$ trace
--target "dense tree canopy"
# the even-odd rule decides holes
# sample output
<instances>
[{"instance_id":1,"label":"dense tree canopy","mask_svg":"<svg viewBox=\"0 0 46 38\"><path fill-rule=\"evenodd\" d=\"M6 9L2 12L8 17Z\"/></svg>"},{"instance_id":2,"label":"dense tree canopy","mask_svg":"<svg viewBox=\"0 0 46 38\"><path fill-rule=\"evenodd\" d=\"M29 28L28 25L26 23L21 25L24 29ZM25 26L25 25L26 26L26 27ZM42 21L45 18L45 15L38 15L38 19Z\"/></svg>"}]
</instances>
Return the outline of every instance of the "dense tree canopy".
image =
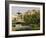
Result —
<instances>
[{"instance_id":1,"label":"dense tree canopy","mask_svg":"<svg viewBox=\"0 0 46 38\"><path fill-rule=\"evenodd\" d=\"M40 16L39 12L35 12L35 14L30 15L26 15L24 16L24 20L26 24L36 24L40 23Z\"/></svg>"}]
</instances>

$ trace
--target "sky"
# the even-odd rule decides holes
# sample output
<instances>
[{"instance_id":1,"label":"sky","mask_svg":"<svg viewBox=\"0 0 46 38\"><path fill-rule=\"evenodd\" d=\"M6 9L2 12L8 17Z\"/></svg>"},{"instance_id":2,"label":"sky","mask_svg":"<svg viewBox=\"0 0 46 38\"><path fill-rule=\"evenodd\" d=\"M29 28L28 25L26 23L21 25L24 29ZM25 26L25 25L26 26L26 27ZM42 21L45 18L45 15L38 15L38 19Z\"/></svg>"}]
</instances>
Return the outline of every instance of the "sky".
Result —
<instances>
[{"instance_id":1,"label":"sky","mask_svg":"<svg viewBox=\"0 0 46 38\"><path fill-rule=\"evenodd\" d=\"M12 15L16 15L17 13L18 12L25 13L26 11L36 9L34 10L39 10L41 8L31 7L24 7L12 6Z\"/></svg>"}]
</instances>

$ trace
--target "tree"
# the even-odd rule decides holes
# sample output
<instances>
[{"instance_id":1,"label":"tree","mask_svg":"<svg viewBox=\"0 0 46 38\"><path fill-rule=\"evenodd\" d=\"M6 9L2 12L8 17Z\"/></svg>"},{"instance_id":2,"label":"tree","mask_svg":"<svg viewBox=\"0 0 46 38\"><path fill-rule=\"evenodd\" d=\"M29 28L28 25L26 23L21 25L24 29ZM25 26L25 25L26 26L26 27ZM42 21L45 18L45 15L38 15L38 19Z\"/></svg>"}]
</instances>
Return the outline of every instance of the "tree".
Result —
<instances>
[{"instance_id":1,"label":"tree","mask_svg":"<svg viewBox=\"0 0 46 38\"><path fill-rule=\"evenodd\" d=\"M25 24L36 24L40 23L40 12L38 12L34 10L32 11L35 11L35 14L29 15L24 15L24 18Z\"/></svg>"},{"instance_id":2,"label":"tree","mask_svg":"<svg viewBox=\"0 0 46 38\"><path fill-rule=\"evenodd\" d=\"M40 29L40 11L36 12L38 11L33 10L35 13L31 15L26 14L28 15L24 15L24 20L26 25L28 25L32 27L32 30Z\"/></svg>"}]
</instances>

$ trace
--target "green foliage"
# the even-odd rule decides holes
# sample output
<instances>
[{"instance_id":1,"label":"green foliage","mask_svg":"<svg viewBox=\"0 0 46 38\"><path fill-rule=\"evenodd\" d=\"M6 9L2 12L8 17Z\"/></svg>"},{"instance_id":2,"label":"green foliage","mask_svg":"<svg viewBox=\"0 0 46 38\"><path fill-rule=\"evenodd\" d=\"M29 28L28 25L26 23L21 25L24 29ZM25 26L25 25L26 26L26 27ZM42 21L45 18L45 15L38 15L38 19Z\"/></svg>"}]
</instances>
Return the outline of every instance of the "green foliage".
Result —
<instances>
[{"instance_id":1,"label":"green foliage","mask_svg":"<svg viewBox=\"0 0 46 38\"><path fill-rule=\"evenodd\" d=\"M34 12L36 13L31 15L26 15L24 16L24 20L26 24L36 24L40 23L40 14L38 12Z\"/></svg>"},{"instance_id":2,"label":"green foliage","mask_svg":"<svg viewBox=\"0 0 46 38\"><path fill-rule=\"evenodd\" d=\"M12 27L15 27L16 23L16 19L12 20Z\"/></svg>"},{"instance_id":3,"label":"green foliage","mask_svg":"<svg viewBox=\"0 0 46 38\"><path fill-rule=\"evenodd\" d=\"M31 26L33 31L34 30L39 30L40 29L40 25L38 24L33 24Z\"/></svg>"},{"instance_id":4,"label":"green foliage","mask_svg":"<svg viewBox=\"0 0 46 38\"><path fill-rule=\"evenodd\" d=\"M25 24L30 25L31 25L32 29L32 30L39 29L40 29L40 12L38 11L37 13L34 9L35 13L31 15L26 14L28 15L24 15L24 18Z\"/></svg>"}]
</instances>

